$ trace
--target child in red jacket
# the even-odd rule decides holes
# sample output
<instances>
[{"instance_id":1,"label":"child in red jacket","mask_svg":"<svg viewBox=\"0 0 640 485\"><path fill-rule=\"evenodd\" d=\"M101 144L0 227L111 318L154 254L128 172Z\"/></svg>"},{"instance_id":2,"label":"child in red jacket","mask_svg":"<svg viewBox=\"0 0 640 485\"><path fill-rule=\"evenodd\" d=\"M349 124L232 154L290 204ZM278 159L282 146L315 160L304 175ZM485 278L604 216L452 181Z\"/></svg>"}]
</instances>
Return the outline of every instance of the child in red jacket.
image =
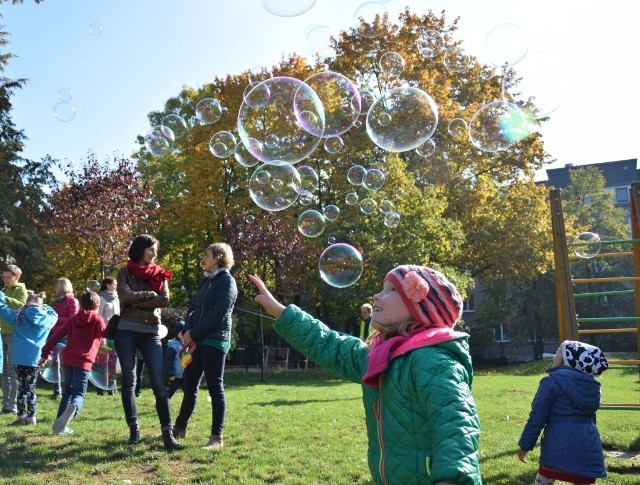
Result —
<instances>
[{"instance_id":1,"label":"child in red jacket","mask_svg":"<svg viewBox=\"0 0 640 485\"><path fill-rule=\"evenodd\" d=\"M67 426L81 409L85 398L90 371L98 353L100 342L106 326L104 321L98 314L100 299L97 293L90 291L86 291L80 295L80 311L65 323L52 331L42 351L39 366L43 367L56 344L66 336L68 342L62 351L61 358L65 374L64 388L56 420L53 425L54 434L70 434L74 432Z\"/></svg>"}]
</instances>

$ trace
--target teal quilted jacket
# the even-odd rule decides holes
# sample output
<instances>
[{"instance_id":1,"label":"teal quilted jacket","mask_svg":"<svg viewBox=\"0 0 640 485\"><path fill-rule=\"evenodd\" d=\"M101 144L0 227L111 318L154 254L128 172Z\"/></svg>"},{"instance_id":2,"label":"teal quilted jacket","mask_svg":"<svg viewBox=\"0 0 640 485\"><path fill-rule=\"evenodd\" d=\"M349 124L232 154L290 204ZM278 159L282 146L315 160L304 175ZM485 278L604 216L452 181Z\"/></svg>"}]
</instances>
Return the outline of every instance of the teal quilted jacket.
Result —
<instances>
[{"instance_id":1,"label":"teal quilted jacket","mask_svg":"<svg viewBox=\"0 0 640 485\"><path fill-rule=\"evenodd\" d=\"M393 358L379 381L378 387L362 386L368 438L368 463L374 481L379 484L401 485L434 484L442 482L464 485L481 485L478 459L479 421L471 393L472 369L466 334L454 333L453 339L412 349ZM359 338L335 332L294 305L289 305L275 323L274 329L296 349L324 368L335 372L349 380L360 383L367 369L369 350Z\"/></svg>"}]
</instances>

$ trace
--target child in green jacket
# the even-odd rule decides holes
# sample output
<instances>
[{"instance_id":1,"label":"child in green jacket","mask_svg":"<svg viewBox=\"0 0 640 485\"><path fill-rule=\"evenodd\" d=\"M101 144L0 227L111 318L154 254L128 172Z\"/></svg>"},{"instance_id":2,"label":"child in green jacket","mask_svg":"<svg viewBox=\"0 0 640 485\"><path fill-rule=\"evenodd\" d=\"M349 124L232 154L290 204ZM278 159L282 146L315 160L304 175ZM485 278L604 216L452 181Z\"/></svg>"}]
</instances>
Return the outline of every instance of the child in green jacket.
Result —
<instances>
[{"instance_id":1,"label":"child in green jacket","mask_svg":"<svg viewBox=\"0 0 640 485\"><path fill-rule=\"evenodd\" d=\"M377 484L481 485L478 454L479 422L471 391L472 369L466 334L452 330L462 313L462 300L457 290L442 273L423 266L404 265L394 269L385 276L382 291L373 296L372 333L365 343L357 337L337 333L294 305L284 306L275 299L257 276L249 277L259 290L256 300L271 315L277 318L273 329L297 350L320 365L362 385L369 445L368 460L373 479Z\"/></svg>"}]
</instances>

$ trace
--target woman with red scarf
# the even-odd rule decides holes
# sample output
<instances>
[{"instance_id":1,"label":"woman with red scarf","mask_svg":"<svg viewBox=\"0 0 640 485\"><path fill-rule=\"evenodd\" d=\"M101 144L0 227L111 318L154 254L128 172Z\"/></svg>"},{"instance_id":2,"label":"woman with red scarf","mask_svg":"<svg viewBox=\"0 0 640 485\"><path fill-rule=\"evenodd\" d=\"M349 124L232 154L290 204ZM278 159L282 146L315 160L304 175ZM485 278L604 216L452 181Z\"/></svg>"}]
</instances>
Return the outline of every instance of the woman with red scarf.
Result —
<instances>
[{"instance_id":1,"label":"woman with red scarf","mask_svg":"<svg viewBox=\"0 0 640 485\"><path fill-rule=\"evenodd\" d=\"M183 448L173 437L170 404L163 377L163 351L159 331L161 320L161 308L169 306L168 280L172 277L172 273L156 264L159 242L152 235L144 234L135 238L128 251L129 259L127 266L119 270L117 277L117 289L121 310L119 323L114 338L115 348L120 361L122 372L122 382L121 397L127 423L130 429L129 444L137 444L140 440L140 432L135 394L136 378L136 352L139 350L147 366L156 403L156 409L159 417L165 449L170 450Z\"/></svg>"}]
</instances>

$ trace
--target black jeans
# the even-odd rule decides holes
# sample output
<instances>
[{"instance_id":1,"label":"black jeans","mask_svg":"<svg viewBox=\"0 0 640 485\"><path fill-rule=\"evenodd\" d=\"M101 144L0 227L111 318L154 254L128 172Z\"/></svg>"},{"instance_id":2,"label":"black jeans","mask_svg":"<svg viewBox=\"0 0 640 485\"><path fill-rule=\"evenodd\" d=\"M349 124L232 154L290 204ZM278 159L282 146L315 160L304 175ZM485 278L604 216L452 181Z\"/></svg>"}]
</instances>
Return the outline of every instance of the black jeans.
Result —
<instances>
[{"instance_id":1,"label":"black jeans","mask_svg":"<svg viewBox=\"0 0 640 485\"><path fill-rule=\"evenodd\" d=\"M138 423L138 415L135 396L136 376L136 349L140 351L147 367L152 389L155 397L156 410L159 418L162 430L171 429L171 414L170 405L163 377L163 351L160 337L158 335L126 330L117 330L114 339L115 348L119 359L122 371L122 379L121 398L126 419L128 425L134 425Z\"/></svg>"},{"instance_id":2,"label":"black jeans","mask_svg":"<svg viewBox=\"0 0 640 485\"><path fill-rule=\"evenodd\" d=\"M176 426L186 427L190 418L194 411L197 402L199 386L204 374L206 379L212 407L212 416L211 435L222 435L223 431L226 409L226 402L223 379L226 354L213 347L205 345L199 345L192 354L193 360L185 369L183 376L183 390L184 394L180 409L180 413L176 419Z\"/></svg>"}]
</instances>

